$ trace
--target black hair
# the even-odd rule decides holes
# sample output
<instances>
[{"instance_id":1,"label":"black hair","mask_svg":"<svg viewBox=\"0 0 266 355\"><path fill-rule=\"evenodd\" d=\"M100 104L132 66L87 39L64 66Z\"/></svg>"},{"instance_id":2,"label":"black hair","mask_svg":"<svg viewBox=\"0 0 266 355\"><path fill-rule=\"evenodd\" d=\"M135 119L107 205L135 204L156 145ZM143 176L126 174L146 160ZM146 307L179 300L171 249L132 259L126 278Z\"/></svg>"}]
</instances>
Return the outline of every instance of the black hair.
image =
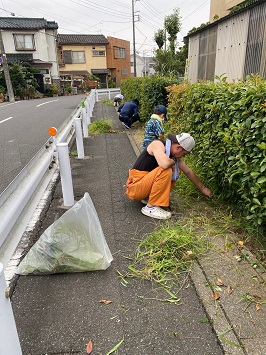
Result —
<instances>
[{"instance_id":1,"label":"black hair","mask_svg":"<svg viewBox=\"0 0 266 355\"><path fill-rule=\"evenodd\" d=\"M135 102L136 105L139 105L139 100L138 99L134 99L131 101Z\"/></svg>"}]
</instances>

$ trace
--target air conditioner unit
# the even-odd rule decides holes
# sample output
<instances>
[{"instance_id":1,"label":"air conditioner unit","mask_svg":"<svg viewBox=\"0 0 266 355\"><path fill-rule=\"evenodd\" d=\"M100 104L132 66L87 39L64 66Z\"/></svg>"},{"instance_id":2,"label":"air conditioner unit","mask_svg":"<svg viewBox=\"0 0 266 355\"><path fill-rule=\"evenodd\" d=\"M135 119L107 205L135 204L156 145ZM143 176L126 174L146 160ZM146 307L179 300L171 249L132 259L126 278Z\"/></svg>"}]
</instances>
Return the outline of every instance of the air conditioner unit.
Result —
<instances>
[{"instance_id":1,"label":"air conditioner unit","mask_svg":"<svg viewBox=\"0 0 266 355\"><path fill-rule=\"evenodd\" d=\"M51 84L51 78L50 74L43 74L43 79L46 84Z\"/></svg>"}]
</instances>

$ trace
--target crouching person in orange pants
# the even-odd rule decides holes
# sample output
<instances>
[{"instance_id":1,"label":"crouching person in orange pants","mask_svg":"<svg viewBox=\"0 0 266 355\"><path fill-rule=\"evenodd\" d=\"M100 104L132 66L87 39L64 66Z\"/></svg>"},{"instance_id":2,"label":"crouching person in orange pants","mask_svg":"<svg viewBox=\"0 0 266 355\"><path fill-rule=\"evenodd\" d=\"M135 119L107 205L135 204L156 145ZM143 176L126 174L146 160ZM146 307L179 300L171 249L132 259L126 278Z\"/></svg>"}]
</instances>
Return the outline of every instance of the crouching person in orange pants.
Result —
<instances>
[{"instance_id":1,"label":"crouching person in orange pants","mask_svg":"<svg viewBox=\"0 0 266 355\"><path fill-rule=\"evenodd\" d=\"M197 176L185 163L182 158L191 152L195 145L194 137L187 133L182 133L178 135L169 134L167 141L156 140L150 143L141 153L138 157L131 170L129 170L129 175L126 184L126 194L129 199L136 200L142 200L148 198L146 206L142 208L141 212L147 216L158 219L167 219L171 217L171 213L160 207L169 207L170 192L179 176L180 169L185 174L190 181L192 181L205 196L210 197L212 194L209 188L205 187Z\"/></svg>"}]
</instances>

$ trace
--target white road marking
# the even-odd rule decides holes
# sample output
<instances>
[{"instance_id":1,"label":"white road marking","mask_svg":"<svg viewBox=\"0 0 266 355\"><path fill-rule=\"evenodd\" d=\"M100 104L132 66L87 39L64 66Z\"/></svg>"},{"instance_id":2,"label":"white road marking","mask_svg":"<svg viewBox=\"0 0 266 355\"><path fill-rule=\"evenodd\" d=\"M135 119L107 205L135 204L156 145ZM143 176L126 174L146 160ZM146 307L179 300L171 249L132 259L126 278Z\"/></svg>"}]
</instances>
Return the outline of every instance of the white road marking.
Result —
<instances>
[{"instance_id":1,"label":"white road marking","mask_svg":"<svg viewBox=\"0 0 266 355\"><path fill-rule=\"evenodd\" d=\"M59 99L56 100L48 101L40 104L35 107L39 107L46 104L58 101Z\"/></svg>"},{"instance_id":2,"label":"white road marking","mask_svg":"<svg viewBox=\"0 0 266 355\"><path fill-rule=\"evenodd\" d=\"M1 121L0 120L0 124L13 118L14 117L9 117L5 119Z\"/></svg>"},{"instance_id":3,"label":"white road marking","mask_svg":"<svg viewBox=\"0 0 266 355\"><path fill-rule=\"evenodd\" d=\"M22 102L20 101L16 101L16 102L6 104L8 103L6 103L2 105L0 105L0 108L4 108L10 105L13 105Z\"/></svg>"}]
</instances>

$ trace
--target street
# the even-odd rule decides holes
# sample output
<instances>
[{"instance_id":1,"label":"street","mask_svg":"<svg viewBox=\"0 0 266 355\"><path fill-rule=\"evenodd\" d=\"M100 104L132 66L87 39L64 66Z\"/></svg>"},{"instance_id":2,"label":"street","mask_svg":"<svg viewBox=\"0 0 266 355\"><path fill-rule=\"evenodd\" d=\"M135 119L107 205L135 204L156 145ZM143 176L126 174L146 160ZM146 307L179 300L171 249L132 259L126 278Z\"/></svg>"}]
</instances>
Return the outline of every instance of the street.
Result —
<instances>
[{"instance_id":1,"label":"street","mask_svg":"<svg viewBox=\"0 0 266 355\"><path fill-rule=\"evenodd\" d=\"M49 139L48 128L52 126L59 128L62 124L71 114L80 103L84 96L82 95L74 95L70 96L64 96L54 97L32 100L18 101L14 103L5 103L0 105L0 162L1 166L0 175L0 194L19 173L35 155L39 150Z\"/></svg>"}]
</instances>

